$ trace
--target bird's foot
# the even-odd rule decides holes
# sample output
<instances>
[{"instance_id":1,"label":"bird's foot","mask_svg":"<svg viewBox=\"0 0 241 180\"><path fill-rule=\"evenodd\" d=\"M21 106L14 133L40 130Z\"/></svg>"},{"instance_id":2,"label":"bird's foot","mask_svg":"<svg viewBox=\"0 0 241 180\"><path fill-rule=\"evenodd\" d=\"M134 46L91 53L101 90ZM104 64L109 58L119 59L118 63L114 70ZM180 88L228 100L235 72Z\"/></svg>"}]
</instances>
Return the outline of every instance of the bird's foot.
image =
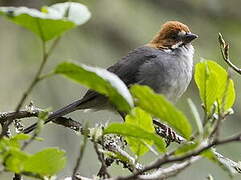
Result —
<instances>
[{"instance_id":1,"label":"bird's foot","mask_svg":"<svg viewBox=\"0 0 241 180\"><path fill-rule=\"evenodd\" d=\"M155 130L158 135L164 138L165 138L167 145L167 146L170 145L171 142L175 142L180 144L185 141L186 141L186 139L179 135L172 129L168 126L156 120L153 120L153 122L156 126L155 125Z\"/></svg>"}]
</instances>

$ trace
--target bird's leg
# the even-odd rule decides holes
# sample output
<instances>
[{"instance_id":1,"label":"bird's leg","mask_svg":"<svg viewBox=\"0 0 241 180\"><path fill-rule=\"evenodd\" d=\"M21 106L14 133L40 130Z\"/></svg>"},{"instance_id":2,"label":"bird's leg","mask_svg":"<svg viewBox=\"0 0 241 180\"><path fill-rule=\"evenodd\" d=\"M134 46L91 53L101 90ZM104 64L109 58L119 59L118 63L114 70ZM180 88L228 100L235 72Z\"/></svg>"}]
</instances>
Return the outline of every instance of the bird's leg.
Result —
<instances>
[{"instance_id":1,"label":"bird's leg","mask_svg":"<svg viewBox=\"0 0 241 180\"><path fill-rule=\"evenodd\" d=\"M156 125L155 129L157 134L166 139L167 147L171 142L175 142L180 144L181 143L185 141L186 141L183 137L179 135L173 130L168 126L160 122L155 119L153 119L153 125L154 123Z\"/></svg>"},{"instance_id":2,"label":"bird's leg","mask_svg":"<svg viewBox=\"0 0 241 180\"><path fill-rule=\"evenodd\" d=\"M185 139L181 136L179 135L173 130L168 126L162 123L155 119L153 119L153 123L155 126L155 128L156 134L164 138L165 138L167 145L168 146L171 142L175 142L180 144L181 143L185 141ZM126 113L118 111L118 112L121 116L124 121L125 119Z\"/></svg>"}]
</instances>

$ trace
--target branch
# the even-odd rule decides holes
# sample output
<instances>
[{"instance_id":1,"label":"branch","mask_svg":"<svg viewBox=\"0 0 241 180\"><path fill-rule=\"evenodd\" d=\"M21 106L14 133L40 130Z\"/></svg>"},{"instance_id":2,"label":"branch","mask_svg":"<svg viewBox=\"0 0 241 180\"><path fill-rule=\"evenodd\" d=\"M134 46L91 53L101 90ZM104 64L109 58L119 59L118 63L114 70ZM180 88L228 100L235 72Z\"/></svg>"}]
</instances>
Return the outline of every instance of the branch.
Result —
<instances>
[{"instance_id":1,"label":"branch","mask_svg":"<svg viewBox=\"0 0 241 180\"><path fill-rule=\"evenodd\" d=\"M120 138L122 137L112 137L109 135L105 135L104 139L103 140L104 144L104 148L110 152L113 153L117 154L124 158L127 161L124 161L114 156L112 156L107 160L112 163L112 162L116 161L123 164L123 167L128 169L132 172L141 170L143 167L140 163L135 163L135 159L131 156L125 151L123 149L123 139ZM83 135L88 136L92 141L93 139L91 132L95 131L94 128L83 129L82 124L76 121L71 118L61 117L59 117L51 122L65 127L80 133ZM15 112L6 112L0 113L0 121L5 122L3 121L11 120L15 117L18 117L19 119L33 117L38 117L39 113L44 112L44 110L39 108L33 107L22 110L15 114Z\"/></svg>"},{"instance_id":2,"label":"branch","mask_svg":"<svg viewBox=\"0 0 241 180\"><path fill-rule=\"evenodd\" d=\"M201 156L195 156L197 157L192 157L189 159L181 163L170 165L172 166L162 169L164 168L161 168L154 172L150 174L146 175L142 175L138 176L138 179L143 180L160 180L175 176L183 170L195 162L201 159Z\"/></svg>"},{"instance_id":3,"label":"branch","mask_svg":"<svg viewBox=\"0 0 241 180\"><path fill-rule=\"evenodd\" d=\"M138 171L142 170L144 166L142 164L138 163L137 164L135 159L131 156L119 146L111 145L111 144L107 146L104 147L107 149L107 150L114 153L114 155L118 155L123 158L116 159L118 158L115 156L111 156L111 154L109 154L110 157L113 161L116 160L118 164L119 162L123 164L123 168L127 168L130 172ZM108 152L107 153L108 155Z\"/></svg>"},{"instance_id":4,"label":"branch","mask_svg":"<svg viewBox=\"0 0 241 180\"><path fill-rule=\"evenodd\" d=\"M197 157L193 157L186 161L181 163L175 164L172 165L172 166L162 169L164 168L161 168L154 172L150 174L146 175L142 175L138 176L137 180L163 180L167 178L175 176L190 165L195 162L201 159L201 157L199 156ZM96 180L96 178L95 177L91 178L84 177L79 175L76 175L77 179L76 180ZM110 178L108 179L104 179L107 180L118 180L115 178ZM75 180L69 177L64 180Z\"/></svg>"},{"instance_id":5,"label":"branch","mask_svg":"<svg viewBox=\"0 0 241 180\"><path fill-rule=\"evenodd\" d=\"M79 168L81 160L82 160L84 152L86 147L87 139L87 135L84 135L84 140L80 147L80 150L79 155L77 159L76 164L73 171L72 175L72 179L75 180L76 179L77 180L76 175L77 172Z\"/></svg>"},{"instance_id":6,"label":"branch","mask_svg":"<svg viewBox=\"0 0 241 180\"><path fill-rule=\"evenodd\" d=\"M241 68L239 68L232 63L229 57L229 44L225 42L223 38L221 33L219 33L219 37L218 38L220 46L221 53L224 60L229 66L230 67L235 71L241 75Z\"/></svg>"},{"instance_id":7,"label":"branch","mask_svg":"<svg viewBox=\"0 0 241 180\"><path fill-rule=\"evenodd\" d=\"M58 37L53 43L48 52L47 53L46 46L46 42L42 41L42 48L43 52L42 55L43 53L42 61L37 72L34 77L33 80L30 85L24 93L22 97L15 110L17 112L19 111L27 97L30 93L35 85L38 83L39 79L40 76L46 63L48 58L51 54L58 43L60 39L60 37Z\"/></svg>"},{"instance_id":8,"label":"branch","mask_svg":"<svg viewBox=\"0 0 241 180\"><path fill-rule=\"evenodd\" d=\"M94 140L93 144L94 142L94 148L96 153L98 157L98 159L101 163L101 167L97 175L97 176L105 178L105 177L110 178L110 175L107 170L107 166L105 162L104 155L103 153L99 151L98 146L98 145Z\"/></svg>"},{"instance_id":9,"label":"branch","mask_svg":"<svg viewBox=\"0 0 241 180\"><path fill-rule=\"evenodd\" d=\"M16 128L20 127L20 128L22 127L21 123L17 120L17 115L22 106L29 95L32 91L36 84L41 80L40 77L47 61L52 52L58 43L60 39L60 37L58 37L53 43L48 52L46 49L46 42L42 41L42 49L43 51L42 56L42 61L32 81L27 89L23 94L20 100L15 109L15 113L12 117L12 118L3 123L1 123L2 127L2 131L1 132L0 137L7 135L9 125L15 120ZM21 129L20 130L21 132Z\"/></svg>"},{"instance_id":10,"label":"branch","mask_svg":"<svg viewBox=\"0 0 241 180\"><path fill-rule=\"evenodd\" d=\"M27 118L32 117L38 117L39 113L44 112L44 110L36 107L31 106L31 108L23 109L16 113L17 112L0 112L0 123L4 123L4 122L13 120L14 118L19 119ZM82 130L82 124L70 118L60 117L52 121L53 122L56 124L58 124L71 129L78 132Z\"/></svg>"},{"instance_id":11,"label":"branch","mask_svg":"<svg viewBox=\"0 0 241 180\"><path fill-rule=\"evenodd\" d=\"M21 110L16 113L17 112L0 112L0 122L3 123L7 121L10 121L14 119L19 119L31 117L38 117L39 112L43 111L40 109L36 109L32 110L28 109L23 109L25 110Z\"/></svg>"},{"instance_id":12,"label":"branch","mask_svg":"<svg viewBox=\"0 0 241 180\"><path fill-rule=\"evenodd\" d=\"M170 164L168 163L183 161L192 157L200 155L200 154L206 150L207 150L216 145L220 145L230 143L230 142L241 141L241 134L238 134L238 135L222 140L216 140L209 144L196 150L186 154L185 155L176 157L177 156L168 156L164 155L163 157L156 160L156 161L139 171L134 173L131 175L124 177L117 177L116 180L129 180L139 178L137 177L147 171L159 168L165 164Z\"/></svg>"}]
</instances>

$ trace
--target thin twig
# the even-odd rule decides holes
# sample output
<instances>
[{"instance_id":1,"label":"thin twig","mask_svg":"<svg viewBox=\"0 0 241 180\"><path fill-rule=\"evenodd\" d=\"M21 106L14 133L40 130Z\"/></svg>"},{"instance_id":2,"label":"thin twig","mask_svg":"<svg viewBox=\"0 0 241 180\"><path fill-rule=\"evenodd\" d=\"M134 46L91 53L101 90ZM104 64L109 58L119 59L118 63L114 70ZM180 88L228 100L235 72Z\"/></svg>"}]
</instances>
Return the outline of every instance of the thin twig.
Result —
<instances>
[{"instance_id":1,"label":"thin twig","mask_svg":"<svg viewBox=\"0 0 241 180\"><path fill-rule=\"evenodd\" d=\"M39 134L44 123L44 121L46 121L49 115L49 112L47 111L43 111L45 112L41 112L38 117L37 127L34 132L30 139L24 142L21 148L21 150L24 150L28 145L34 141Z\"/></svg>"},{"instance_id":2,"label":"thin twig","mask_svg":"<svg viewBox=\"0 0 241 180\"><path fill-rule=\"evenodd\" d=\"M46 51L46 44L43 40L42 42L42 48L43 54L43 58L38 70L33 79L30 85L27 89L23 94L23 95L16 108L15 111L18 112L22 106L27 97L30 93L35 85L37 84L38 80L39 77L47 61L48 55L48 53Z\"/></svg>"},{"instance_id":3,"label":"thin twig","mask_svg":"<svg viewBox=\"0 0 241 180\"><path fill-rule=\"evenodd\" d=\"M109 178L110 178L110 175L107 170L107 166L105 162L104 155L104 154L99 151L97 142L95 141L93 141L94 148L97 155L98 159L101 163L101 167L97 175L100 177Z\"/></svg>"},{"instance_id":4,"label":"thin twig","mask_svg":"<svg viewBox=\"0 0 241 180\"><path fill-rule=\"evenodd\" d=\"M219 40L221 53L224 60L229 66L230 67L235 71L241 75L241 68L239 68L232 63L229 57L229 44L226 43L223 38L221 33L219 33L219 37L218 38Z\"/></svg>"},{"instance_id":5,"label":"thin twig","mask_svg":"<svg viewBox=\"0 0 241 180\"><path fill-rule=\"evenodd\" d=\"M69 128L77 132L81 132L82 136L83 135L86 133L84 128L82 128L82 124L77 121L76 121L71 118L62 117L58 117L58 118L52 121L53 122L56 124L61 125L65 127Z\"/></svg>"},{"instance_id":6,"label":"thin twig","mask_svg":"<svg viewBox=\"0 0 241 180\"><path fill-rule=\"evenodd\" d=\"M139 175L150 170L151 170L159 168L165 164L167 164L169 163L183 161L189 158L199 155L206 150L207 150L216 145L220 145L225 144L236 141L241 141L241 134L239 134L232 137L222 140L217 140L201 148L191 152L192 153L188 153L181 156L175 157L177 156L163 156L163 157L156 160L156 161L139 171L134 173L131 175L124 177L118 177L117 180L129 180L137 178Z\"/></svg>"},{"instance_id":7,"label":"thin twig","mask_svg":"<svg viewBox=\"0 0 241 180\"><path fill-rule=\"evenodd\" d=\"M13 120L14 118L19 119L33 117L37 117L39 113L42 110L38 109L32 110L31 111L28 109L23 109L25 110L21 110L17 113L15 112L1 112L0 115L0 122L3 123L6 121Z\"/></svg>"},{"instance_id":8,"label":"thin twig","mask_svg":"<svg viewBox=\"0 0 241 180\"><path fill-rule=\"evenodd\" d=\"M1 123L7 121L12 120L16 117L18 119L20 119L32 117L38 117L39 113L44 112L44 110L36 107L35 107L31 109L24 109L19 111L18 113L14 112L4 112L0 113L0 121ZM60 117L55 120L51 121L54 122L56 124L58 124L76 131L78 132L82 130L82 124L70 118Z\"/></svg>"},{"instance_id":9,"label":"thin twig","mask_svg":"<svg viewBox=\"0 0 241 180\"><path fill-rule=\"evenodd\" d=\"M48 58L51 54L58 43L60 39L60 37L58 37L53 43L48 52L47 53L46 47L46 43L43 39L42 42L42 55L43 53L42 61L32 81L27 89L23 94L20 100L15 109L15 114L17 115L19 111L24 103L28 96L31 92L35 86L41 79L39 79L43 70L44 67L48 59ZM14 117L3 124L2 125L2 131L0 135L0 137L3 137L5 135L8 130L9 125L16 119L17 119L17 117L13 116Z\"/></svg>"},{"instance_id":10,"label":"thin twig","mask_svg":"<svg viewBox=\"0 0 241 180\"><path fill-rule=\"evenodd\" d=\"M141 180L162 180L166 179L170 177L176 176L178 174L183 170L195 162L201 159L203 157L199 156L195 156L197 157L192 157L189 159L181 163L174 164L169 167L165 168L161 168L154 172L150 174L144 175L142 175L138 176L138 179Z\"/></svg>"},{"instance_id":11,"label":"thin twig","mask_svg":"<svg viewBox=\"0 0 241 180\"><path fill-rule=\"evenodd\" d=\"M163 180L167 178L175 176L183 170L195 162L201 159L202 157L200 156L196 156L198 157L193 157L185 161L185 162L174 164L166 168L161 168L156 171L146 175L140 175L135 179L142 180ZM78 175L78 180L97 180L94 178L89 178ZM117 180L117 178L107 178L109 179L104 179L107 180Z\"/></svg>"},{"instance_id":12,"label":"thin twig","mask_svg":"<svg viewBox=\"0 0 241 180\"><path fill-rule=\"evenodd\" d=\"M82 160L85 149L86 148L87 138L88 137L86 133L84 136L84 139L82 145L81 143L79 155L76 162L75 166L73 170L72 177L73 180L77 179L76 176L76 174L79 168L81 161ZM87 130L87 127L86 128Z\"/></svg>"}]
</instances>

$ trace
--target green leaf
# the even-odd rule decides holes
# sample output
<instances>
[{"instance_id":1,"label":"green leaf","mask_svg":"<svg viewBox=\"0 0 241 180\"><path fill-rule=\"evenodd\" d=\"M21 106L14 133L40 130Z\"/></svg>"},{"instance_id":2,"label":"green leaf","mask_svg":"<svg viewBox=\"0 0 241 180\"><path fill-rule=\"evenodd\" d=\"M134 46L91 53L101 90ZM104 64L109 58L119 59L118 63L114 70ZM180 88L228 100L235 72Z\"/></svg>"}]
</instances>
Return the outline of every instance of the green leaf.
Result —
<instances>
[{"instance_id":1,"label":"green leaf","mask_svg":"<svg viewBox=\"0 0 241 180\"><path fill-rule=\"evenodd\" d=\"M202 121L198 112L197 108L193 102L189 97L188 99L188 103L190 107L191 111L193 115L197 126L198 132L199 134L203 135L204 129L203 131L203 126Z\"/></svg>"},{"instance_id":2,"label":"green leaf","mask_svg":"<svg viewBox=\"0 0 241 180\"><path fill-rule=\"evenodd\" d=\"M194 78L199 90L201 100L202 100L205 107L208 113L212 112L211 111L212 106L216 100L218 95L217 93L218 89L216 88L217 80L216 74L212 73L212 72L209 68L207 62L201 62L195 65L195 73Z\"/></svg>"},{"instance_id":3,"label":"green leaf","mask_svg":"<svg viewBox=\"0 0 241 180\"><path fill-rule=\"evenodd\" d=\"M87 7L79 3L71 2L61 3L55 4L49 7L43 7L41 11L34 9L23 7L0 7L0 14L10 20L19 25L20 25L38 35L42 40L47 41L62 34L64 32L84 23L89 19L91 15Z\"/></svg>"},{"instance_id":4,"label":"green leaf","mask_svg":"<svg viewBox=\"0 0 241 180\"><path fill-rule=\"evenodd\" d=\"M61 150L54 148L48 148L33 155L24 162L24 171L39 174L42 176L51 176L55 174L64 168L66 161L65 152Z\"/></svg>"},{"instance_id":5,"label":"green leaf","mask_svg":"<svg viewBox=\"0 0 241 180\"><path fill-rule=\"evenodd\" d=\"M147 86L133 85L130 90L132 94L137 100L136 104L146 111L157 117L163 121L167 122L167 123L179 132L186 138L188 139L192 133L192 129L190 124L184 114L168 101L167 101L163 95L157 94Z\"/></svg>"},{"instance_id":6,"label":"green leaf","mask_svg":"<svg viewBox=\"0 0 241 180\"><path fill-rule=\"evenodd\" d=\"M28 140L30 137L30 135L24 134L20 133L22 134L18 134L10 138L3 137L5 138L1 139L0 143L4 145L7 148L20 148L20 142L18 141L24 140Z\"/></svg>"},{"instance_id":7,"label":"green leaf","mask_svg":"<svg viewBox=\"0 0 241 180\"><path fill-rule=\"evenodd\" d=\"M128 123L124 124L116 123L112 123L104 130L104 134L118 134L127 137L131 137L137 139L141 139L146 140L153 141L157 148L160 152L164 152L166 151L165 142L158 136L154 133L151 133L141 128Z\"/></svg>"},{"instance_id":8,"label":"green leaf","mask_svg":"<svg viewBox=\"0 0 241 180\"><path fill-rule=\"evenodd\" d=\"M27 161L29 157L29 155L28 154L24 152L19 149L15 148L12 148L9 152L9 153L5 160L5 163L4 163L7 170L17 173L20 173L24 171L25 169L24 165L25 161Z\"/></svg>"},{"instance_id":9,"label":"green leaf","mask_svg":"<svg viewBox=\"0 0 241 180\"><path fill-rule=\"evenodd\" d=\"M224 110L227 110L233 106L235 99L235 93L234 84L232 80L230 78L226 70L218 64L216 62L212 61L209 60L208 62L207 60L208 66L212 72L213 73L216 75L217 79L218 87L216 87L218 91L217 92L218 102L220 105L221 108L222 106ZM222 102L224 97L225 97L225 101L223 105Z\"/></svg>"},{"instance_id":10,"label":"green leaf","mask_svg":"<svg viewBox=\"0 0 241 180\"><path fill-rule=\"evenodd\" d=\"M30 139L31 136L27 134L19 133L21 134L18 134L12 137L11 139L14 140L18 140L16 141L22 140L26 140Z\"/></svg>"},{"instance_id":11,"label":"green leaf","mask_svg":"<svg viewBox=\"0 0 241 180\"><path fill-rule=\"evenodd\" d=\"M17 150L21 148L21 145L19 141L24 140L26 140L30 138L30 136L26 134L18 134L10 138L4 137L1 139L0 140L0 161L4 161L5 158L11 154L12 150Z\"/></svg>"},{"instance_id":12,"label":"green leaf","mask_svg":"<svg viewBox=\"0 0 241 180\"><path fill-rule=\"evenodd\" d=\"M197 85L199 90L200 96L203 102L208 113L210 113L213 105L216 100L221 108L222 107L224 111L225 111L232 107L234 103L235 99L235 91L233 82L229 77L228 73L219 65L216 62L208 60L206 60L197 64L195 68L195 81Z\"/></svg>"},{"instance_id":13,"label":"green leaf","mask_svg":"<svg viewBox=\"0 0 241 180\"><path fill-rule=\"evenodd\" d=\"M19 134L11 138L2 138L0 141L0 158L2 165L4 165L6 169L15 173L26 174L33 174L39 177L50 176L54 175L55 174L64 167L66 161L65 152L55 148L51 148L43 150L37 153L32 155L25 152L20 149L21 147L19 141L20 140L25 140L29 138L29 135Z\"/></svg>"},{"instance_id":14,"label":"green leaf","mask_svg":"<svg viewBox=\"0 0 241 180\"><path fill-rule=\"evenodd\" d=\"M133 109L131 113L126 116L125 120L125 124L129 124L140 128L148 132L153 133L155 132L154 125L153 127L152 119L151 115L147 113L140 108L136 107L138 108ZM130 146L131 150L138 156L144 155L145 153L149 151L149 149L146 145L152 146L153 145L153 141L145 140L141 140L134 138L130 137L126 137L127 142Z\"/></svg>"},{"instance_id":15,"label":"green leaf","mask_svg":"<svg viewBox=\"0 0 241 180\"><path fill-rule=\"evenodd\" d=\"M131 163L132 165L133 162L125 156L122 156L124 155L118 152L114 152L102 150L100 150L103 154L109 157L116 159L118 159L126 163Z\"/></svg>"},{"instance_id":16,"label":"green leaf","mask_svg":"<svg viewBox=\"0 0 241 180\"><path fill-rule=\"evenodd\" d=\"M40 112L39 112L38 116L39 120L46 121L48 118L50 110L49 112L49 110L45 110Z\"/></svg>"},{"instance_id":17,"label":"green leaf","mask_svg":"<svg viewBox=\"0 0 241 180\"><path fill-rule=\"evenodd\" d=\"M119 79L119 77L112 73L104 69L100 68L87 66L82 64L78 65L70 62L63 62L56 67L55 72L57 74L61 74L71 79L96 91L101 94L108 96L111 102L116 105L116 106L120 111L124 111L128 112L133 106L133 101L128 89L124 83Z\"/></svg>"},{"instance_id":18,"label":"green leaf","mask_svg":"<svg viewBox=\"0 0 241 180\"><path fill-rule=\"evenodd\" d=\"M223 109L224 111L228 111L233 105L235 101L236 97L235 91L234 84L233 80L229 79L228 78L228 82L226 82L227 84L226 93L224 90L223 94L224 92L223 96L225 96L225 100L223 105L222 103ZM222 97L218 98L221 99L221 98Z\"/></svg>"}]
</instances>

